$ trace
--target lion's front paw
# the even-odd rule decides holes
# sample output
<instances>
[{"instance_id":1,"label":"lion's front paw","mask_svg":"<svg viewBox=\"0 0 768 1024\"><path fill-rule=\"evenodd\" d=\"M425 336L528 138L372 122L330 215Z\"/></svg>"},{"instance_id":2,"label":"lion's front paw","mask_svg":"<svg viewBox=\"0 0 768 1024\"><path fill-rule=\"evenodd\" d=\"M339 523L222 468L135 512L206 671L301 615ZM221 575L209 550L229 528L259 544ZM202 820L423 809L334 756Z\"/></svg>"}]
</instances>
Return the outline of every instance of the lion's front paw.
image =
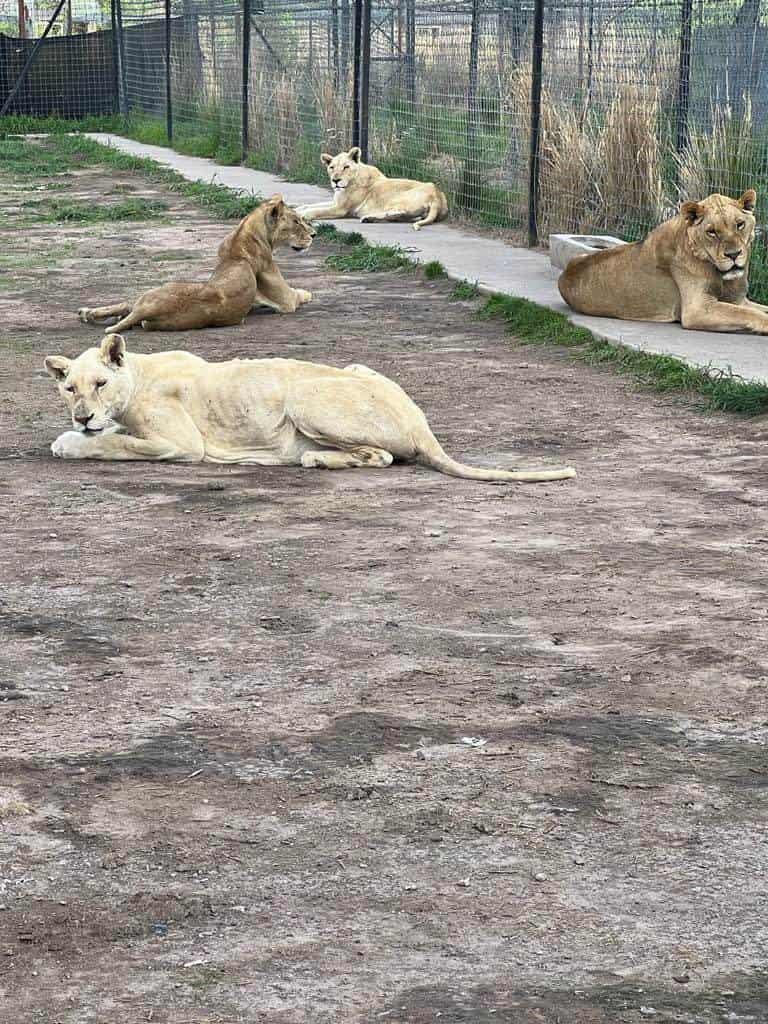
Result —
<instances>
[{"instance_id":1,"label":"lion's front paw","mask_svg":"<svg viewBox=\"0 0 768 1024\"><path fill-rule=\"evenodd\" d=\"M89 313L89 307L82 307L77 310L79 320L83 323L89 323L88 315Z\"/></svg>"},{"instance_id":2,"label":"lion's front paw","mask_svg":"<svg viewBox=\"0 0 768 1024\"><path fill-rule=\"evenodd\" d=\"M307 303L312 300L312 294L310 291L299 289L296 290L297 300L299 305Z\"/></svg>"},{"instance_id":3,"label":"lion's front paw","mask_svg":"<svg viewBox=\"0 0 768 1024\"><path fill-rule=\"evenodd\" d=\"M67 431L59 436L51 445L51 450L54 457L61 458L87 458L87 441L85 437L82 433L75 431Z\"/></svg>"}]
</instances>

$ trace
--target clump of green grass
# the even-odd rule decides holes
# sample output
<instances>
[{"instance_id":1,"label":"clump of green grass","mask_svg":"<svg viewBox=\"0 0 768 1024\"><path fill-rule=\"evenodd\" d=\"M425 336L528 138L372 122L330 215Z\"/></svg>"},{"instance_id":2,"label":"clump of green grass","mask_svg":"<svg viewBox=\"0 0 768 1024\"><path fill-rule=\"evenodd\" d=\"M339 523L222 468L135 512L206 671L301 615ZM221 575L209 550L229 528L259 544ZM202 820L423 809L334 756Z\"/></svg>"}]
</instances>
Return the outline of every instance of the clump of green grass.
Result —
<instances>
[{"instance_id":1,"label":"clump of green grass","mask_svg":"<svg viewBox=\"0 0 768 1024\"><path fill-rule=\"evenodd\" d=\"M577 357L592 365L610 365L620 373L633 377L640 384L659 392L678 392L701 395L710 409L753 416L768 412L768 383L746 380L730 371L711 367L693 367L676 358L637 350L598 338L585 328L574 325L566 316L523 299L498 294L490 297L477 314L482 319L502 319L511 333L526 343L564 346L573 349Z\"/></svg>"},{"instance_id":2,"label":"clump of green grass","mask_svg":"<svg viewBox=\"0 0 768 1024\"><path fill-rule=\"evenodd\" d=\"M10 135L22 135L32 133L106 132L121 132L124 127L124 119L118 115L96 116L70 120L53 116L40 118L26 115L6 115L0 119L0 139L6 138Z\"/></svg>"},{"instance_id":3,"label":"clump of green grass","mask_svg":"<svg viewBox=\"0 0 768 1024\"><path fill-rule=\"evenodd\" d=\"M63 155L54 153L43 144L19 139L7 139L0 139L0 170L14 178L39 177L52 176L72 169L74 164L71 159Z\"/></svg>"},{"instance_id":4,"label":"clump of green grass","mask_svg":"<svg viewBox=\"0 0 768 1024\"><path fill-rule=\"evenodd\" d=\"M53 135L44 142L45 149L64 159L74 159L82 166L107 166L123 171L137 172L152 182L194 201L221 219L241 219L263 201L261 197L250 194L244 194L214 183L188 181L175 171L161 166L151 159L131 155L81 136Z\"/></svg>"},{"instance_id":5,"label":"clump of green grass","mask_svg":"<svg viewBox=\"0 0 768 1024\"><path fill-rule=\"evenodd\" d=\"M476 282L472 283L467 281L458 281L454 287L449 297L449 301L469 301L475 299L479 294L479 290Z\"/></svg>"},{"instance_id":6,"label":"clump of green grass","mask_svg":"<svg viewBox=\"0 0 768 1024\"><path fill-rule=\"evenodd\" d=\"M359 232L348 232L343 230L338 232L338 240L343 244L349 246L355 246L368 244L364 236Z\"/></svg>"},{"instance_id":7,"label":"clump of green grass","mask_svg":"<svg viewBox=\"0 0 768 1024\"><path fill-rule=\"evenodd\" d=\"M422 268L425 278L429 280L433 280L443 278L447 276L446 270L440 261L436 260L432 260L424 264Z\"/></svg>"},{"instance_id":8,"label":"clump of green grass","mask_svg":"<svg viewBox=\"0 0 768 1024\"><path fill-rule=\"evenodd\" d=\"M575 326L566 316L523 299L499 294L495 294L488 299L477 313L480 319L502 319L516 336L530 343L553 344L572 346L589 344L594 337L588 329Z\"/></svg>"},{"instance_id":9,"label":"clump of green grass","mask_svg":"<svg viewBox=\"0 0 768 1024\"><path fill-rule=\"evenodd\" d=\"M322 239L338 241L341 233L339 233L335 225L330 223L322 223L316 226L316 231L317 237Z\"/></svg>"},{"instance_id":10,"label":"clump of green grass","mask_svg":"<svg viewBox=\"0 0 768 1024\"><path fill-rule=\"evenodd\" d=\"M364 241L350 247L349 252L333 254L327 258L326 263L334 269L346 272L373 272L392 271L404 269L414 269L414 265L399 246L373 246Z\"/></svg>"},{"instance_id":11,"label":"clump of green grass","mask_svg":"<svg viewBox=\"0 0 768 1024\"><path fill-rule=\"evenodd\" d=\"M221 164L234 165L241 163L242 149L239 137L239 116L219 111L214 107L195 112L195 118L201 118L205 126L201 128L196 125L192 127L179 118L175 126L172 141L168 138L166 121L161 118L132 115L126 119L119 130L121 134L127 135L143 143L161 146L171 146L178 152L192 156L210 158Z\"/></svg>"},{"instance_id":12,"label":"clump of green grass","mask_svg":"<svg viewBox=\"0 0 768 1024\"><path fill-rule=\"evenodd\" d=\"M89 224L105 222L147 220L153 219L168 210L168 204L159 200L151 200L135 197L117 203L100 206L92 203L54 198L40 202L32 202L24 204L25 208L32 211L34 219L44 222L56 222Z\"/></svg>"}]
</instances>

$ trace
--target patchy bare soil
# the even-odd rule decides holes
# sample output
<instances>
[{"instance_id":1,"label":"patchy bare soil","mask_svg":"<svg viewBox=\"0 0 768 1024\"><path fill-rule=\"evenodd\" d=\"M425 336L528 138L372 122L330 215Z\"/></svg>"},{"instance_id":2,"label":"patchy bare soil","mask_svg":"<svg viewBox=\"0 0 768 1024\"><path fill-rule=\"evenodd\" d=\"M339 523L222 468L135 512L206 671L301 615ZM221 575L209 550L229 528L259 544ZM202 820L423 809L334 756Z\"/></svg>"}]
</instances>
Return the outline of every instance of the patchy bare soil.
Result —
<instances>
[{"instance_id":1,"label":"patchy bare soil","mask_svg":"<svg viewBox=\"0 0 768 1024\"><path fill-rule=\"evenodd\" d=\"M135 349L187 346L207 357L287 355L340 364L360 360L396 378L420 401L450 452L479 464L574 463L581 475L571 483L503 488L453 480L414 466L333 474L281 468L66 463L50 458L49 444L68 422L42 361L47 353L75 354L101 334L77 323L75 312L180 274L203 274L226 228L175 197L162 223L2 229L3 253L28 261L0 275L0 525L3 557L0 569L0 1020L9 1024L391 1024L636 1024L640 1022L761 1022L768 1019L768 790L766 428L698 412L553 352L515 346L498 325L473 321L469 304L449 304L446 286L397 275L339 276L326 272L323 248L281 259L288 279L315 292L315 301L295 316L253 315L243 327L178 336L130 333ZM71 195L99 198L120 183L157 197L140 179L85 171L71 180Z\"/></svg>"}]
</instances>

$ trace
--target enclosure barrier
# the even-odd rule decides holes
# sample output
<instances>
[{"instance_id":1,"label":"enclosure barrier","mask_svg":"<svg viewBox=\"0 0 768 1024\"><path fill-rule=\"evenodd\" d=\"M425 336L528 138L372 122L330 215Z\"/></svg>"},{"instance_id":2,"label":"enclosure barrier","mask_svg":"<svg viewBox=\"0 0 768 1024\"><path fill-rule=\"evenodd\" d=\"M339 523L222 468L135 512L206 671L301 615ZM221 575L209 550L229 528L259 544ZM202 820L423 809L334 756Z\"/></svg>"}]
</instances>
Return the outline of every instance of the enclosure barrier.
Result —
<instances>
[{"instance_id":1,"label":"enclosure barrier","mask_svg":"<svg viewBox=\"0 0 768 1024\"><path fill-rule=\"evenodd\" d=\"M386 173L436 181L448 194L453 217L500 229L535 246L552 231L608 231L634 239L675 209L681 197L756 188L760 194L768 174L764 121L768 106L766 0L115 0L94 32L36 41L0 36L0 103L5 111L78 115L119 111L130 134L231 162L241 161L298 180L327 183L318 155L356 145ZM40 26L51 17L56 0L37 8ZM762 250L759 246L754 273L763 274ZM94 0L72 0L77 24L77 6Z\"/></svg>"}]
</instances>

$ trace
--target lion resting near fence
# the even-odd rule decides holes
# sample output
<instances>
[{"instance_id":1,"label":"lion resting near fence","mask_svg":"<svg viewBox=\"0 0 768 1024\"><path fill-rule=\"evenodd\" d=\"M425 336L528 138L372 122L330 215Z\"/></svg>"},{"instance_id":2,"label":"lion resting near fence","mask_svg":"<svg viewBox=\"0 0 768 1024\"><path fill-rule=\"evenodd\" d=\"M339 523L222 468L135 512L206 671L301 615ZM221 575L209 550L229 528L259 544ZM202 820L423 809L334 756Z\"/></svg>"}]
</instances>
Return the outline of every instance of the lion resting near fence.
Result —
<instances>
[{"instance_id":1,"label":"lion resting near fence","mask_svg":"<svg viewBox=\"0 0 768 1024\"><path fill-rule=\"evenodd\" d=\"M326 153L320 156L326 166L334 192L333 203L300 207L298 213L310 220L318 220L357 217L363 222L384 222L401 221L412 222L415 230L444 218L447 214L447 198L433 183L424 183L413 180L388 178L375 167L362 162L360 147L354 147L347 152L342 152L334 157Z\"/></svg>"},{"instance_id":2,"label":"lion resting near fence","mask_svg":"<svg viewBox=\"0 0 768 1024\"><path fill-rule=\"evenodd\" d=\"M245 217L218 248L218 262L209 280L204 283L173 282L145 292L133 303L123 302L96 308L80 308L79 318L86 323L122 317L112 330L119 332L140 324L144 329L174 331L240 324L254 306L265 306L284 313L294 312L298 306L311 300L311 292L288 286L274 260L273 249L281 243L289 244L297 251L308 249L315 235L314 229L284 203L283 197L278 194L266 201Z\"/></svg>"},{"instance_id":3,"label":"lion resting near fence","mask_svg":"<svg viewBox=\"0 0 768 1024\"><path fill-rule=\"evenodd\" d=\"M561 296L574 310L588 315L662 322L681 322L685 329L768 334L768 308L747 299L749 258L755 231L755 191L750 189L736 200L715 193L700 201L683 202L678 215L656 228L643 241L620 246L571 260L558 281Z\"/></svg>"},{"instance_id":4,"label":"lion resting near fence","mask_svg":"<svg viewBox=\"0 0 768 1024\"><path fill-rule=\"evenodd\" d=\"M146 355L128 353L122 336L108 333L98 348L90 348L73 361L59 355L45 358L46 370L57 380L76 429L60 435L51 447L55 457L112 460L154 460L303 466L333 469L386 467L395 460L416 461L448 475L483 481L549 481L574 477L573 468L532 471L510 471L467 467L449 457L431 432L424 414L396 383L363 365L339 368L288 359L233 360L214 364L182 351Z\"/></svg>"}]
</instances>

